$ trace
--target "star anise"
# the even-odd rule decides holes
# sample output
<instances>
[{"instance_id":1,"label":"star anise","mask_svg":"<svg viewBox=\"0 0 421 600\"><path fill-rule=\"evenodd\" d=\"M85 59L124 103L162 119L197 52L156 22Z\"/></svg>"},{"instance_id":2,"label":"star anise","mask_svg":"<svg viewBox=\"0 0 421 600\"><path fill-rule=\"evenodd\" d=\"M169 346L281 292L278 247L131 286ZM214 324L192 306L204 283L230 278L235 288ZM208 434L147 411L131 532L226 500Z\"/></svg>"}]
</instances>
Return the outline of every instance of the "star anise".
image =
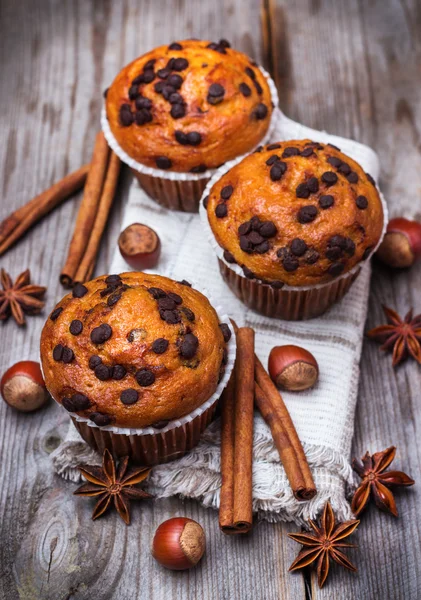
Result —
<instances>
[{"instance_id":1,"label":"star anise","mask_svg":"<svg viewBox=\"0 0 421 600\"><path fill-rule=\"evenodd\" d=\"M0 281L3 289L0 292L0 320L7 320L10 315L14 318L18 325L25 325L25 320L24 313L31 315L39 313L45 304L42 299L46 291L45 287L34 285L30 283L30 271L28 269L19 275L14 283L8 273L2 268L0 272Z\"/></svg>"},{"instance_id":2,"label":"star anise","mask_svg":"<svg viewBox=\"0 0 421 600\"><path fill-rule=\"evenodd\" d=\"M385 306L382 307L387 318L388 324L377 327L367 332L367 336L382 344L381 349L386 351L393 347L393 356L392 365L396 366L410 354L421 365L421 314L417 315L413 318L413 308L408 312L403 320L395 311Z\"/></svg>"},{"instance_id":3,"label":"star anise","mask_svg":"<svg viewBox=\"0 0 421 600\"><path fill-rule=\"evenodd\" d=\"M371 495L372 495L378 508L395 516L399 516L393 494L388 488L395 486L411 486L416 482L401 471L384 471L394 459L396 452L396 448L392 446L381 452L374 453L372 457L368 452L362 457L362 464L354 458L352 462L352 467L362 480L353 497L351 505L354 514L359 515L366 506Z\"/></svg>"},{"instance_id":4,"label":"star anise","mask_svg":"<svg viewBox=\"0 0 421 600\"><path fill-rule=\"evenodd\" d=\"M354 532L360 522L359 520L355 520L349 521L335 525L335 517L333 511L329 502L327 502L319 525L310 519L308 522L314 533L287 534L290 538L304 546L291 566L289 571L294 571L305 567L317 560L317 568L318 584L320 588L324 585L329 571L330 558L340 565L354 572L357 571L356 567L352 564L343 552L338 548L355 547L355 545L343 542L343 540Z\"/></svg>"},{"instance_id":5,"label":"star anise","mask_svg":"<svg viewBox=\"0 0 421 600\"><path fill-rule=\"evenodd\" d=\"M153 497L143 490L134 487L134 485L139 484L147 478L151 469L143 467L128 470L128 464L129 458L126 456L120 460L117 472L114 460L108 449L105 449L103 455L103 463L102 468L97 466L79 466L78 469L88 482L77 489L73 494L90 497L94 496L98 497L98 501L95 506L92 516L93 521L104 514L109 507L112 500L113 500L115 508L120 516L126 524L130 524L130 500L148 498Z\"/></svg>"}]
</instances>

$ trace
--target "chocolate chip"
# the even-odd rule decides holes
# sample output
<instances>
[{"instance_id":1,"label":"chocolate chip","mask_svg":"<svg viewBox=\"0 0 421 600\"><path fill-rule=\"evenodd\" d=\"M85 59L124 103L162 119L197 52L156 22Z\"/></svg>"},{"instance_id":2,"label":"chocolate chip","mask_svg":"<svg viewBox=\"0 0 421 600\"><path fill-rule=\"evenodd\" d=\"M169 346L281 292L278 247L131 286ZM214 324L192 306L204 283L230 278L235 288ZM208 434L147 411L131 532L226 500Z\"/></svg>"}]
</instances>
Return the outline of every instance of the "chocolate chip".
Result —
<instances>
[{"instance_id":1,"label":"chocolate chip","mask_svg":"<svg viewBox=\"0 0 421 600\"><path fill-rule=\"evenodd\" d=\"M153 59L148 60L145 64L143 68L144 72L146 70L152 69L154 66L156 62L156 59L153 58Z\"/></svg>"},{"instance_id":2,"label":"chocolate chip","mask_svg":"<svg viewBox=\"0 0 421 600\"><path fill-rule=\"evenodd\" d=\"M248 234L251 230L251 221L246 221L239 226L238 231L238 232L240 236L244 236Z\"/></svg>"},{"instance_id":3,"label":"chocolate chip","mask_svg":"<svg viewBox=\"0 0 421 600\"><path fill-rule=\"evenodd\" d=\"M316 217L318 212L316 207L315 207L311 205L308 205L301 208L298 213L298 221L302 224L304 224L312 222Z\"/></svg>"},{"instance_id":4,"label":"chocolate chip","mask_svg":"<svg viewBox=\"0 0 421 600\"><path fill-rule=\"evenodd\" d=\"M247 253L251 253L253 249L252 243L250 241L247 236L241 235L243 236L240 236L240 249Z\"/></svg>"},{"instance_id":5,"label":"chocolate chip","mask_svg":"<svg viewBox=\"0 0 421 600\"><path fill-rule=\"evenodd\" d=\"M335 277L341 274L344 269L344 264L340 263L334 263L329 267L328 272L331 276Z\"/></svg>"},{"instance_id":6,"label":"chocolate chip","mask_svg":"<svg viewBox=\"0 0 421 600\"><path fill-rule=\"evenodd\" d=\"M251 279L255 279L255 275L246 265L242 265L242 269L244 274L246 278Z\"/></svg>"},{"instance_id":7,"label":"chocolate chip","mask_svg":"<svg viewBox=\"0 0 421 600\"><path fill-rule=\"evenodd\" d=\"M175 133L175 137L176 141L182 145L187 145L188 143L187 135L183 132L179 130L176 130Z\"/></svg>"},{"instance_id":8,"label":"chocolate chip","mask_svg":"<svg viewBox=\"0 0 421 600\"><path fill-rule=\"evenodd\" d=\"M88 288L84 286L84 285L80 283L76 283L73 288L72 293L73 297L76 298L81 298L87 294L88 290Z\"/></svg>"},{"instance_id":9,"label":"chocolate chip","mask_svg":"<svg viewBox=\"0 0 421 600\"><path fill-rule=\"evenodd\" d=\"M314 154L313 148L312 147L308 147L304 149L300 152L300 155L303 157L308 157Z\"/></svg>"},{"instance_id":10,"label":"chocolate chip","mask_svg":"<svg viewBox=\"0 0 421 600\"><path fill-rule=\"evenodd\" d=\"M52 312L50 316L50 320L55 322L60 315L63 310L63 308L61 307L56 307Z\"/></svg>"},{"instance_id":11,"label":"chocolate chip","mask_svg":"<svg viewBox=\"0 0 421 600\"><path fill-rule=\"evenodd\" d=\"M180 93L176 92L173 92L168 95L168 97L165 96L167 96L166 91L167 87L163 92L164 97L171 103L169 104L180 104L184 105L184 101L183 98Z\"/></svg>"},{"instance_id":12,"label":"chocolate chip","mask_svg":"<svg viewBox=\"0 0 421 600\"><path fill-rule=\"evenodd\" d=\"M152 287L147 289L147 291L151 294L154 299L164 298L167 296L166 292L159 288L155 287Z\"/></svg>"},{"instance_id":13,"label":"chocolate chip","mask_svg":"<svg viewBox=\"0 0 421 600\"><path fill-rule=\"evenodd\" d=\"M217 218L223 218L227 216L228 212L228 210L226 204L222 203L221 203L217 205L215 209L215 214Z\"/></svg>"},{"instance_id":14,"label":"chocolate chip","mask_svg":"<svg viewBox=\"0 0 421 600\"><path fill-rule=\"evenodd\" d=\"M253 216L250 221L251 227L252 230L257 231L260 229L261 224L260 220L257 216Z\"/></svg>"},{"instance_id":15,"label":"chocolate chip","mask_svg":"<svg viewBox=\"0 0 421 600\"><path fill-rule=\"evenodd\" d=\"M110 307L114 306L121 298L121 292L119 292L111 294L107 300L107 305Z\"/></svg>"},{"instance_id":16,"label":"chocolate chip","mask_svg":"<svg viewBox=\"0 0 421 600\"><path fill-rule=\"evenodd\" d=\"M324 183L329 187L335 184L338 180L337 174L331 171L328 171L324 173L323 174L321 178Z\"/></svg>"},{"instance_id":17,"label":"chocolate chip","mask_svg":"<svg viewBox=\"0 0 421 600\"><path fill-rule=\"evenodd\" d=\"M72 400L71 399L71 398L64 397L61 402L63 407L69 412L75 412L75 408Z\"/></svg>"},{"instance_id":18,"label":"chocolate chip","mask_svg":"<svg viewBox=\"0 0 421 600\"><path fill-rule=\"evenodd\" d=\"M276 181L280 180L286 169L284 167L285 163L280 161L276 161L271 167L270 172L270 177L272 181Z\"/></svg>"},{"instance_id":19,"label":"chocolate chip","mask_svg":"<svg viewBox=\"0 0 421 600\"><path fill-rule=\"evenodd\" d=\"M162 79L167 79L171 72L168 68L162 68L157 71L157 73L158 77Z\"/></svg>"},{"instance_id":20,"label":"chocolate chip","mask_svg":"<svg viewBox=\"0 0 421 600\"><path fill-rule=\"evenodd\" d=\"M151 110L152 106L152 101L148 98L144 98L146 97L138 96L135 101L135 105L138 110L143 109Z\"/></svg>"},{"instance_id":21,"label":"chocolate chip","mask_svg":"<svg viewBox=\"0 0 421 600\"><path fill-rule=\"evenodd\" d=\"M277 143L273 143L275 144L271 144L266 147L266 150L270 151L275 150L281 148L281 144Z\"/></svg>"},{"instance_id":22,"label":"chocolate chip","mask_svg":"<svg viewBox=\"0 0 421 600\"><path fill-rule=\"evenodd\" d=\"M155 376L153 372L146 368L143 368L136 372L135 377L138 384L143 387L147 387L151 385L155 382Z\"/></svg>"},{"instance_id":23,"label":"chocolate chip","mask_svg":"<svg viewBox=\"0 0 421 600\"><path fill-rule=\"evenodd\" d=\"M168 297L158 299L158 306L160 310L173 310L176 308L176 304L174 300L167 296Z\"/></svg>"},{"instance_id":24,"label":"chocolate chip","mask_svg":"<svg viewBox=\"0 0 421 600\"><path fill-rule=\"evenodd\" d=\"M259 254L263 254L267 252L270 248L269 242L266 240L261 243L257 245L254 246L254 251Z\"/></svg>"},{"instance_id":25,"label":"chocolate chip","mask_svg":"<svg viewBox=\"0 0 421 600\"><path fill-rule=\"evenodd\" d=\"M282 289L280 288L284 287L284 283L281 281L272 281L274 282L270 282L270 286L274 289Z\"/></svg>"},{"instance_id":26,"label":"chocolate chip","mask_svg":"<svg viewBox=\"0 0 421 600\"><path fill-rule=\"evenodd\" d=\"M310 195L310 190L306 182L303 182L298 185L296 189L296 194L297 198L302 198L307 199Z\"/></svg>"},{"instance_id":27,"label":"chocolate chip","mask_svg":"<svg viewBox=\"0 0 421 600\"><path fill-rule=\"evenodd\" d=\"M96 369L94 368L96 367L102 363L102 359L97 355L92 355L89 359L89 368L92 370Z\"/></svg>"},{"instance_id":28,"label":"chocolate chip","mask_svg":"<svg viewBox=\"0 0 421 600\"><path fill-rule=\"evenodd\" d=\"M197 337L193 334L187 334L184 338L180 345L179 349L180 353L183 358L190 359L194 357L197 351L199 342Z\"/></svg>"},{"instance_id":29,"label":"chocolate chip","mask_svg":"<svg viewBox=\"0 0 421 600\"><path fill-rule=\"evenodd\" d=\"M154 86L154 90L159 94L161 94L163 91L166 84L166 82L164 81L158 81Z\"/></svg>"},{"instance_id":30,"label":"chocolate chip","mask_svg":"<svg viewBox=\"0 0 421 600\"><path fill-rule=\"evenodd\" d=\"M182 307L181 310L183 314L184 314L188 321L193 322L195 319L195 315L193 311L186 307Z\"/></svg>"},{"instance_id":31,"label":"chocolate chip","mask_svg":"<svg viewBox=\"0 0 421 600\"><path fill-rule=\"evenodd\" d=\"M93 421L97 426L105 426L109 425L112 421L111 417L108 415L97 412L93 412L89 417L89 419Z\"/></svg>"},{"instance_id":32,"label":"chocolate chip","mask_svg":"<svg viewBox=\"0 0 421 600\"><path fill-rule=\"evenodd\" d=\"M81 393L76 393L72 395L71 399L72 405L73 403L74 411L76 412L88 409L91 405L89 398L85 395Z\"/></svg>"},{"instance_id":33,"label":"chocolate chip","mask_svg":"<svg viewBox=\"0 0 421 600\"><path fill-rule=\"evenodd\" d=\"M236 261L234 257L228 250L224 250L223 256L226 262L230 263L231 264L236 263Z\"/></svg>"},{"instance_id":34,"label":"chocolate chip","mask_svg":"<svg viewBox=\"0 0 421 600\"><path fill-rule=\"evenodd\" d=\"M189 132L187 135L188 144L193 145L191 146L196 146L200 144L202 140L202 135L198 132L192 131L194 132Z\"/></svg>"},{"instance_id":35,"label":"chocolate chip","mask_svg":"<svg viewBox=\"0 0 421 600\"><path fill-rule=\"evenodd\" d=\"M63 349L62 360L63 363L68 364L72 362L75 357L73 350L67 347L64 347Z\"/></svg>"},{"instance_id":36,"label":"chocolate chip","mask_svg":"<svg viewBox=\"0 0 421 600\"><path fill-rule=\"evenodd\" d=\"M108 94L109 88L107 88L103 91L103 95L104 99L106 99Z\"/></svg>"},{"instance_id":37,"label":"chocolate chip","mask_svg":"<svg viewBox=\"0 0 421 600\"><path fill-rule=\"evenodd\" d=\"M266 161L266 165L270 166L279 161L280 160L278 156L276 155L271 155Z\"/></svg>"},{"instance_id":38,"label":"chocolate chip","mask_svg":"<svg viewBox=\"0 0 421 600\"><path fill-rule=\"evenodd\" d=\"M172 105L170 113L171 115L174 119L178 119L184 117L186 113L186 109L184 104L180 104L178 103Z\"/></svg>"},{"instance_id":39,"label":"chocolate chip","mask_svg":"<svg viewBox=\"0 0 421 600\"><path fill-rule=\"evenodd\" d=\"M120 380L124 378L127 372L126 368L122 365L117 364L112 367L112 374L111 376L113 380Z\"/></svg>"},{"instance_id":40,"label":"chocolate chip","mask_svg":"<svg viewBox=\"0 0 421 600\"><path fill-rule=\"evenodd\" d=\"M347 177L347 180L352 184L353 184L357 183L359 179L357 173L352 171L351 171Z\"/></svg>"},{"instance_id":41,"label":"chocolate chip","mask_svg":"<svg viewBox=\"0 0 421 600\"><path fill-rule=\"evenodd\" d=\"M202 173L206 171L207 169L206 165L204 164L200 164L196 166L195 166L190 169L190 172L195 173Z\"/></svg>"},{"instance_id":42,"label":"chocolate chip","mask_svg":"<svg viewBox=\"0 0 421 600\"><path fill-rule=\"evenodd\" d=\"M171 310L161 310L160 313L161 319L165 321L166 323L171 324L177 324L181 322L181 317L179 311L177 310L169 311Z\"/></svg>"},{"instance_id":43,"label":"chocolate chip","mask_svg":"<svg viewBox=\"0 0 421 600\"><path fill-rule=\"evenodd\" d=\"M209 202L209 195L207 195L203 200L203 205L206 210Z\"/></svg>"},{"instance_id":44,"label":"chocolate chip","mask_svg":"<svg viewBox=\"0 0 421 600\"><path fill-rule=\"evenodd\" d=\"M120 275L116 274L110 274L112 275L108 275L105 280L105 283L113 285L118 285L122 283L122 280Z\"/></svg>"},{"instance_id":45,"label":"chocolate chip","mask_svg":"<svg viewBox=\"0 0 421 600\"><path fill-rule=\"evenodd\" d=\"M264 240L263 236L257 231L253 231L248 235L248 239L253 245L257 245L263 242Z\"/></svg>"},{"instance_id":46,"label":"chocolate chip","mask_svg":"<svg viewBox=\"0 0 421 600\"><path fill-rule=\"evenodd\" d=\"M168 47L169 50L182 50L182 45L176 42L172 42Z\"/></svg>"},{"instance_id":47,"label":"chocolate chip","mask_svg":"<svg viewBox=\"0 0 421 600\"><path fill-rule=\"evenodd\" d=\"M182 71L186 69L189 65L187 59L183 58L176 58L173 64L173 70L178 71Z\"/></svg>"},{"instance_id":48,"label":"chocolate chip","mask_svg":"<svg viewBox=\"0 0 421 600\"><path fill-rule=\"evenodd\" d=\"M294 156L296 156L300 154L300 150L296 147L288 147L283 151L282 158L288 158Z\"/></svg>"},{"instance_id":49,"label":"chocolate chip","mask_svg":"<svg viewBox=\"0 0 421 600\"><path fill-rule=\"evenodd\" d=\"M133 122L134 118L129 105L125 104L123 104L120 108L119 115L119 119L120 123L123 127L127 127L131 125Z\"/></svg>"},{"instance_id":50,"label":"chocolate chip","mask_svg":"<svg viewBox=\"0 0 421 600\"><path fill-rule=\"evenodd\" d=\"M346 176L350 174L351 173L351 169L349 165L346 163L344 162L339 166L338 171L341 173Z\"/></svg>"},{"instance_id":51,"label":"chocolate chip","mask_svg":"<svg viewBox=\"0 0 421 600\"><path fill-rule=\"evenodd\" d=\"M223 335L223 337L226 344L231 338L231 331L227 323L220 323L219 326Z\"/></svg>"},{"instance_id":52,"label":"chocolate chip","mask_svg":"<svg viewBox=\"0 0 421 600\"><path fill-rule=\"evenodd\" d=\"M245 70L246 74L252 79L254 80L256 76L254 70L249 67L246 67Z\"/></svg>"},{"instance_id":53,"label":"chocolate chip","mask_svg":"<svg viewBox=\"0 0 421 600\"><path fill-rule=\"evenodd\" d=\"M231 196L233 192L233 187L232 185L228 185L223 187L220 193L221 198L224 200L228 200Z\"/></svg>"},{"instance_id":54,"label":"chocolate chip","mask_svg":"<svg viewBox=\"0 0 421 600\"><path fill-rule=\"evenodd\" d=\"M230 48L231 46L231 44L227 40L222 38L219 42L219 46L223 47L224 48Z\"/></svg>"},{"instance_id":55,"label":"chocolate chip","mask_svg":"<svg viewBox=\"0 0 421 600\"><path fill-rule=\"evenodd\" d=\"M319 199L319 205L322 209L326 209L331 207L334 203L334 199L332 195L322 195Z\"/></svg>"},{"instance_id":56,"label":"chocolate chip","mask_svg":"<svg viewBox=\"0 0 421 600\"><path fill-rule=\"evenodd\" d=\"M101 344L107 341L111 337L112 333L112 329L109 325L104 323L97 327L93 329L90 335L90 338L93 344Z\"/></svg>"},{"instance_id":57,"label":"chocolate chip","mask_svg":"<svg viewBox=\"0 0 421 600\"><path fill-rule=\"evenodd\" d=\"M266 221L261 224L259 230L260 234L265 238L269 238L275 236L277 232L277 229L274 223L270 221Z\"/></svg>"},{"instance_id":58,"label":"chocolate chip","mask_svg":"<svg viewBox=\"0 0 421 600\"><path fill-rule=\"evenodd\" d=\"M171 168L172 164L172 162L169 158L164 156L161 156L156 158L156 164L159 169L163 169L165 170Z\"/></svg>"},{"instance_id":59,"label":"chocolate chip","mask_svg":"<svg viewBox=\"0 0 421 600\"><path fill-rule=\"evenodd\" d=\"M136 112L135 115L135 120L136 124L140 126L143 125L148 122L152 121L152 116L150 112L146 109L140 109L142 110Z\"/></svg>"},{"instance_id":60,"label":"chocolate chip","mask_svg":"<svg viewBox=\"0 0 421 600\"><path fill-rule=\"evenodd\" d=\"M52 355L54 360L58 362L60 362L61 361L63 356L64 346L60 344L59 344L54 347Z\"/></svg>"},{"instance_id":61,"label":"chocolate chip","mask_svg":"<svg viewBox=\"0 0 421 600\"><path fill-rule=\"evenodd\" d=\"M182 280L177 283L181 283L180 284L188 287L192 287L191 283L190 283L187 281L183 279L184 280Z\"/></svg>"},{"instance_id":62,"label":"chocolate chip","mask_svg":"<svg viewBox=\"0 0 421 600\"><path fill-rule=\"evenodd\" d=\"M129 89L128 91L128 95L131 100L134 100L139 94L139 89L138 85L132 85Z\"/></svg>"},{"instance_id":63,"label":"chocolate chip","mask_svg":"<svg viewBox=\"0 0 421 600\"><path fill-rule=\"evenodd\" d=\"M257 120L261 120L265 119L268 113L268 111L267 106L263 103L259 103L255 109L253 114Z\"/></svg>"},{"instance_id":64,"label":"chocolate chip","mask_svg":"<svg viewBox=\"0 0 421 600\"><path fill-rule=\"evenodd\" d=\"M172 74L167 78L167 83L176 89L178 89L182 86L183 82L183 78L180 75L176 74Z\"/></svg>"},{"instance_id":65,"label":"chocolate chip","mask_svg":"<svg viewBox=\"0 0 421 600\"><path fill-rule=\"evenodd\" d=\"M132 85L138 85L142 83L144 83L144 76L142 72L141 74L136 77L132 80Z\"/></svg>"},{"instance_id":66,"label":"chocolate chip","mask_svg":"<svg viewBox=\"0 0 421 600\"><path fill-rule=\"evenodd\" d=\"M328 163L336 168L340 167L342 165L342 161L340 158L333 156L332 156L327 159L327 161Z\"/></svg>"},{"instance_id":67,"label":"chocolate chip","mask_svg":"<svg viewBox=\"0 0 421 600\"><path fill-rule=\"evenodd\" d=\"M120 395L120 399L123 404L127 405L131 405L137 402L139 396L138 391L132 388L128 388L128 389L123 390Z\"/></svg>"},{"instance_id":68,"label":"chocolate chip","mask_svg":"<svg viewBox=\"0 0 421 600\"><path fill-rule=\"evenodd\" d=\"M327 258L332 261L335 261L342 257L343 251L339 246L332 246L327 249L325 253L326 258Z\"/></svg>"},{"instance_id":69,"label":"chocolate chip","mask_svg":"<svg viewBox=\"0 0 421 600\"><path fill-rule=\"evenodd\" d=\"M314 177L310 177L307 181L307 186L310 192L313 193L317 193L319 189L319 183L317 178L313 176Z\"/></svg>"},{"instance_id":70,"label":"chocolate chip","mask_svg":"<svg viewBox=\"0 0 421 600\"><path fill-rule=\"evenodd\" d=\"M155 74L153 70L151 69L149 69L144 71L143 76L144 83L147 84L151 82L155 79Z\"/></svg>"},{"instance_id":71,"label":"chocolate chip","mask_svg":"<svg viewBox=\"0 0 421 600\"><path fill-rule=\"evenodd\" d=\"M251 95L252 91L250 87L245 83L241 83L239 86L240 92L241 92L243 96L248 97Z\"/></svg>"},{"instance_id":72,"label":"chocolate chip","mask_svg":"<svg viewBox=\"0 0 421 600\"><path fill-rule=\"evenodd\" d=\"M347 237L347 241L345 250L348 254L349 256L353 256L355 253L356 246L352 239L348 238Z\"/></svg>"},{"instance_id":73,"label":"chocolate chip","mask_svg":"<svg viewBox=\"0 0 421 600\"><path fill-rule=\"evenodd\" d=\"M254 78L253 83L255 88L258 94L261 95L263 92L263 90L259 82L255 79Z\"/></svg>"},{"instance_id":74,"label":"chocolate chip","mask_svg":"<svg viewBox=\"0 0 421 600\"><path fill-rule=\"evenodd\" d=\"M69 328L70 333L75 336L79 335L83 330L83 325L81 321L79 320L73 320L70 325Z\"/></svg>"},{"instance_id":75,"label":"chocolate chip","mask_svg":"<svg viewBox=\"0 0 421 600\"><path fill-rule=\"evenodd\" d=\"M292 272L298 269L299 265L299 263L297 259L289 255L284 258L282 262L284 269L288 272Z\"/></svg>"},{"instance_id":76,"label":"chocolate chip","mask_svg":"<svg viewBox=\"0 0 421 600\"><path fill-rule=\"evenodd\" d=\"M263 147L264 146L260 145L252 152L254 153L258 153L262 152L263 148Z\"/></svg>"},{"instance_id":77,"label":"chocolate chip","mask_svg":"<svg viewBox=\"0 0 421 600\"><path fill-rule=\"evenodd\" d=\"M158 338L153 342L152 347L152 351L157 354L162 354L167 350L169 343L169 341L164 338Z\"/></svg>"},{"instance_id":78,"label":"chocolate chip","mask_svg":"<svg viewBox=\"0 0 421 600\"><path fill-rule=\"evenodd\" d=\"M94 373L98 380L105 381L111 378L111 368L101 363L94 368Z\"/></svg>"},{"instance_id":79,"label":"chocolate chip","mask_svg":"<svg viewBox=\"0 0 421 600\"><path fill-rule=\"evenodd\" d=\"M373 177L368 173L366 173L367 180L374 186L376 186L376 183Z\"/></svg>"},{"instance_id":80,"label":"chocolate chip","mask_svg":"<svg viewBox=\"0 0 421 600\"><path fill-rule=\"evenodd\" d=\"M368 201L366 197L362 195L361 195L356 198L356 204L358 208L362 210L366 209L368 205Z\"/></svg>"},{"instance_id":81,"label":"chocolate chip","mask_svg":"<svg viewBox=\"0 0 421 600\"><path fill-rule=\"evenodd\" d=\"M328 245L331 246L337 246L344 250L346 249L347 245L347 238L341 235L333 235L328 241Z\"/></svg>"},{"instance_id":82,"label":"chocolate chip","mask_svg":"<svg viewBox=\"0 0 421 600\"><path fill-rule=\"evenodd\" d=\"M362 260L366 260L369 256L371 253L373 249L373 246L370 246L366 248L363 253Z\"/></svg>"},{"instance_id":83,"label":"chocolate chip","mask_svg":"<svg viewBox=\"0 0 421 600\"><path fill-rule=\"evenodd\" d=\"M316 251L313 249L309 249L309 250L306 255L305 258L306 263L311 265L316 263L319 259L320 258L320 254Z\"/></svg>"},{"instance_id":84,"label":"chocolate chip","mask_svg":"<svg viewBox=\"0 0 421 600\"><path fill-rule=\"evenodd\" d=\"M307 245L303 240L299 238L295 238L291 243L290 245L290 249L293 255L300 257L300 256L304 255L307 250Z\"/></svg>"},{"instance_id":85,"label":"chocolate chip","mask_svg":"<svg viewBox=\"0 0 421 600\"><path fill-rule=\"evenodd\" d=\"M152 427L156 429L163 429L169 422L169 420L161 420L152 424L151 427Z\"/></svg>"}]
</instances>

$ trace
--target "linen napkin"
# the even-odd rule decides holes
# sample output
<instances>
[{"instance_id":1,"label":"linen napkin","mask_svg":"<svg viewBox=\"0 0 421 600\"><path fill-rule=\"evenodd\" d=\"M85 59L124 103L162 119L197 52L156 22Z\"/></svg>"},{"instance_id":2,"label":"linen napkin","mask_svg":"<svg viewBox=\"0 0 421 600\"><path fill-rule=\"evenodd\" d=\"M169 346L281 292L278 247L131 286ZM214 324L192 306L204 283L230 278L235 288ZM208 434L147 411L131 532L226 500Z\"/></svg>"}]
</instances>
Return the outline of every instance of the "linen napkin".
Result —
<instances>
[{"instance_id":1,"label":"linen napkin","mask_svg":"<svg viewBox=\"0 0 421 600\"><path fill-rule=\"evenodd\" d=\"M302 442L319 493L310 501L298 502L293 496L268 427L256 411L254 418L253 507L258 516L271 521L285 520L300 523L317 515L329 499L339 519L344 520L352 516L346 497L346 488L353 480L349 459L354 426L354 415L358 389L359 365L369 289L370 265L366 264L345 298L321 317L307 321L290 322L264 317L247 308L233 295L220 276L216 257L205 236L198 215L169 211L157 204L134 182L130 190L122 228L134 222L142 222L154 228L162 240L162 255L156 272L177 280L188 279L197 290L206 290L238 324L252 326L256 332L256 352L265 365L272 346L290 343L303 346L314 354L320 367L319 381L313 389L298 393L286 392L282 394ZM198 446L182 459L153 468L148 490L158 497L178 495L199 500L206 506L218 509L221 478L220 471L220 419L212 423L204 433ZM311 129L289 119L279 111L276 128L271 141L308 138L323 143L330 142L354 159L377 180L379 173L379 162L376 154L369 148L356 142ZM70 423L68 436L52 455L54 469L64 477L78 482L79 474L75 467L81 463L100 464L100 457L89 448ZM110 274L130 270L117 249L109 269Z\"/></svg>"}]
</instances>

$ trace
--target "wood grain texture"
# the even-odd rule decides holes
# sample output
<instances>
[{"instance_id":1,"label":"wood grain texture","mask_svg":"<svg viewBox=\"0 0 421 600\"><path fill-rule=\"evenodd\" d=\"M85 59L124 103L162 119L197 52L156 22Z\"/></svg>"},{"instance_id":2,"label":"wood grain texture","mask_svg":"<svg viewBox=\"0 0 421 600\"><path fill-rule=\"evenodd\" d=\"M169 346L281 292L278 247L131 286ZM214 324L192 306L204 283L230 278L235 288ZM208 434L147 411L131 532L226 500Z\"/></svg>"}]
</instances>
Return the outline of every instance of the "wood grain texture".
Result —
<instances>
[{"instance_id":1,"label":"wood grain texture","mask_svg":"<svg viewBox=\"0 0 421 600\"><path fill-rule=\"evenodd\" d=\"M272 67L280 93L281 107L288 116L314 128L349 137L371 145L379 154L381 161L381 186L388 202L391 215L421 219L421 89L420 85L421 49L421 5L418 1L376 0L302 0L292 3L281 0L266 0L263 4L264 42L267 64ZM379 352L377 345L367 340L364 344L361 362L361 376L353 451L353 456L360 456L368 449L373 452L394 444L399 448L394 468L409 472L419 485L397 494L399 519L394 519L371 508L361 516L362 522L355 537L360 549L352 551L351 561L359 567L358 576L336 567L322 592L318 590L315 578L311 580L311 597L315 599L397 599L414 600L421 597L421 564L419 557L421 529L419 523L421 495L420 489L421 461L419 434L421 423L421 371L417 363L409 361L393 372L390 357ZM375 263L366 328L385 322L380 303L396 308L403 315L411 305L421 313L421 265L414 266L410 271L395 273Z\"/></svg>"}]
</instances>

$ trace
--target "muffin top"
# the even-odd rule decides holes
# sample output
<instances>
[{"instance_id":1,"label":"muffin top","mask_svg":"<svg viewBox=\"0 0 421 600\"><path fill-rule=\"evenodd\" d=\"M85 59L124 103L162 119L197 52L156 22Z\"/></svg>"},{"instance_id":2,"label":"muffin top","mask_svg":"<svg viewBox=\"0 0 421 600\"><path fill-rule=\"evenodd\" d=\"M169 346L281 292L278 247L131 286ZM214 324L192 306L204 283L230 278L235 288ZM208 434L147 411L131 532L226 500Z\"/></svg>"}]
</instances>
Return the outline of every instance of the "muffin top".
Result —
<instances>
[{"instance_id":1,"label":"muffin top","mask_svg":"<svg viewBox=\"0 0 421 600\"><path fill-rule=\"evenodd\" d=\"M227 355L226 344L231 334L227 324L219 324L218 316L206 298L186 282L178 283L162 276L131 272L117 275L99 277L85 284L76 284L72 292L64 297L49 316L41 334L41 359L46 385L52 396L68 410L90 419L99 426L111 425L134 428L151 426L162 427L170 420L186 415L204 403L214 392L223 373Z\"/></svg>"},{"instance_id":2,"label":"muffin top","mask_svg":"<svg viewBox=\"0 0 421 600\"><path fill-rule=\"evenodd\" d=\"M255 63L242 53L231 49L228 42L222 40L218 43L195 40L187 40L156 48L127 65L117 76L106 93L106 111L111 131L121 148L136 161L150 167L174 171L199 173L219 166L227 161L250 151L261 141L268 129L272 110L270 90L265 77Z\"/></svg>"},{"instance_id":3,"label":"muffin top","mask_svg":"<svg viewBox=\"0 0 421 600\"><path fill-rule=\"evenodd\" d=\"M218 243L224 250L224 258L229 263L236 263L241 266L246 277L258 279L275 287L289 286L305 286L328 282L351 269L360 261L366 259L379 241L383 227L383 208L374 180L357 163L331 144L321 144L306 140L267 144L245 158L217 181L204 201L211 227Z\"/></svg>"}]
</instances>

